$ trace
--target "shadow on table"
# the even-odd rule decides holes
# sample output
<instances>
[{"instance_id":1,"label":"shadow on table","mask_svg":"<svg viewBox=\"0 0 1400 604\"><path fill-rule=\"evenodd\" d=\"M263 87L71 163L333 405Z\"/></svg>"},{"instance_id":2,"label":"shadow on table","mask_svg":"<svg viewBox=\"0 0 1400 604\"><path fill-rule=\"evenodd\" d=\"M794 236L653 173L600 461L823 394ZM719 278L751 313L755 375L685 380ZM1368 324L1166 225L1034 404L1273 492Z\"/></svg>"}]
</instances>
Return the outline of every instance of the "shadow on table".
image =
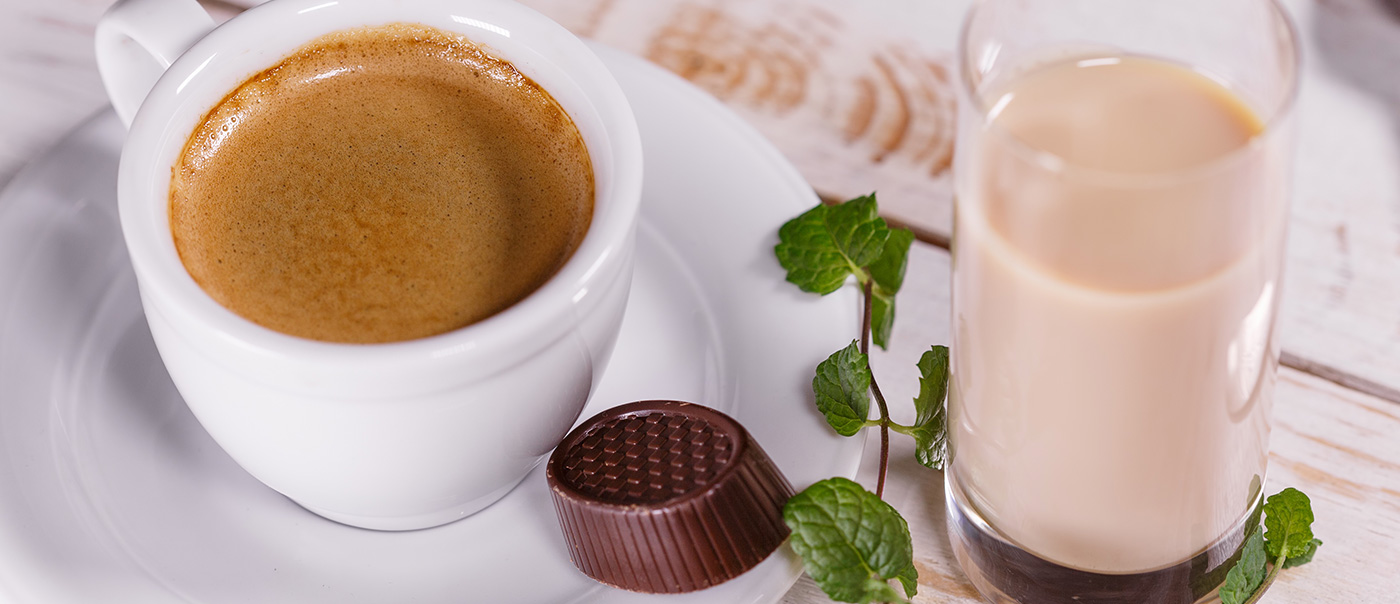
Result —
<instances>
[{"instance_id":1,"label":"shadow on table","mask_svg":"<svg viewBox=\"0 0 1400 604\"><path fill-rule=\"evenodd\" d=\"M1400 139L1400 0L1320 0L1310 32L1316 42L1319 60L1332 72L1351 85L1382 102Z\"/></svg>"},{"instance_id":2,"label":"shadow on table","mask_svg":"<svg viewBox=\"0 0 1400 604\"><path fill-rule=\"evenodd\" d=\"M1400 0L1382 0L1382 6L1393 16L1397 19L1400 19Z\"/></svg>"}]
</instances>

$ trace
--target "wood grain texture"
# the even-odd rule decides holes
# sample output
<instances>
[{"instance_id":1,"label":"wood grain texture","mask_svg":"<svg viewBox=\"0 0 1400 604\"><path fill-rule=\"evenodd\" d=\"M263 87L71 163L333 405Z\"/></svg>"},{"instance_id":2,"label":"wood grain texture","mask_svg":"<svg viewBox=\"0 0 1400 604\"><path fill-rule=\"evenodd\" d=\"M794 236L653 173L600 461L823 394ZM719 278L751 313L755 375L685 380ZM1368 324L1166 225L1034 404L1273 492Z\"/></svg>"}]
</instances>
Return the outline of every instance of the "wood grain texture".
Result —
<instances>
[{"instance_id":1,"label":"wood grain texture","mask_svg":"<svg viewBox=\"0 0 1400 604\"><path fill-rule=\"evenodd\" d=\"M951 44L964 3L916 3L893 0L857 4L835 0L746 2L717 0L525 0L579 34L643 56L685 78L719 98L778 145L818 190L846 197L879 189L885 210L939 233L948 232L955 109ZM885 35L901 14L906 18L895 30L909 35ZM912 34L922 31L937 33L926 40Z\"/></svg>"},{"instance_id":2,"label":"wood grain texture","mask_svg":"<svg viewBox=\"0 0 1400 604\"><path fill-rule=\"evenodd\" d=\"M949 171L955 127L952 59L957 27L968 0L945 2L794 0L743 2L732 0L524 0L578 33L645 56L716 95L773 141L821 193L841 199L878 189L884 212L940 241L949 237L952 193ZM1384 387L1377 394L1400 388L1400 204L1400 15L1392 0L1292 0L1285 3L1298 20L1307 58L1299 111L1296 184L1281 338L1292 358L1330 367Z\"/></svg>"},{"instance_id":3,"label":"wood grain texture","mask_svg":"<svg viewBox=\"0 0 1400 604\"><path fill-rule=\"evenodd\" d=\"M1326 543L1312 564L1286 572L1265 600L1271 603L1344 602L1391 602L1400 591L1400 576L1393 571L1400 557L1394 544L1400 534L1400 405L1353 391L1311 375L1282 368L1275 400L1270 465L1266 494L1292 486L1310 495L1316 516L1315 533ZM898 422L913 420L912 397L916 394L918 373L914 363L929 345L949 343L948 255L945 251L917 242L913 248L890 349L872 352L872 368ZM920 589L915 602L980 602L952 558L945 529L943 475L915 463L911 440L894 434L885 499L902 512L913 534ZM857 479L873 490L879 442L873 437L867 442L866 457ZM813 584L801 583L783 600L787 604L827 602Z\"/></svg>"}]
</instances>

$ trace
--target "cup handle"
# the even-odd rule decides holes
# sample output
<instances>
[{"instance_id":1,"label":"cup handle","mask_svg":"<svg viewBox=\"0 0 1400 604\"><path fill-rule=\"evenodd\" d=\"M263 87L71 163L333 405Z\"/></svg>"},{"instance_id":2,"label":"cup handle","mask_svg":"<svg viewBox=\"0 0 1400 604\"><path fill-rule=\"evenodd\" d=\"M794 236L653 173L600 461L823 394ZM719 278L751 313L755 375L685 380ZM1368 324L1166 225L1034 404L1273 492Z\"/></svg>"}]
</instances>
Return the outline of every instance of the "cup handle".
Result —
<instances>
[{"instance_id":1,"label":"cup handle","mask_svg":"<svg viewBox=\"0 0 1400 604\"><path fill-rule=\"evenodd\" d=\"M128 127L146 96L164 71L186 50L215 27L214 21L195 0L120 0L106 12L97 25L95 38L96 60L107 94L123 124Z\"/></svg>"}]
</instances>

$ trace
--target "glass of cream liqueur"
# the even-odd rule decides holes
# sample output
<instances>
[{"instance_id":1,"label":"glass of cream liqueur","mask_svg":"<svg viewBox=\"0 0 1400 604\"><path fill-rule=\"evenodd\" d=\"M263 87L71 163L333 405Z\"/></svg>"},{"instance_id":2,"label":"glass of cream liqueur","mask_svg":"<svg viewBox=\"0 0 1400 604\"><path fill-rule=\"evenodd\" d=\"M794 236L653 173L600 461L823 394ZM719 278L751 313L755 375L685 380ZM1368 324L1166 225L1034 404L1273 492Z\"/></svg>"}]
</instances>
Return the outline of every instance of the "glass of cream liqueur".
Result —
<instances>
[{"instance_id":1,"label":"glass of cream liqueur","mask_svg":"<svg viewBox=\"0 0 1400 604\"><path fill-rule=\"evenodd\" d=\"M1211 600L1257 518L1267 459L1278 351L1275 332L1288 212L1292 120L1299 57L1294 32L1283 10L1271 0L1185 0L1151 3L1114 0L982 0L970 13L959 45L960 99L953 250L952 382L949 401L948 519L955 556L978 589L992 602L1127 602L1187 604Z\"/></svg>"}]
</instances>

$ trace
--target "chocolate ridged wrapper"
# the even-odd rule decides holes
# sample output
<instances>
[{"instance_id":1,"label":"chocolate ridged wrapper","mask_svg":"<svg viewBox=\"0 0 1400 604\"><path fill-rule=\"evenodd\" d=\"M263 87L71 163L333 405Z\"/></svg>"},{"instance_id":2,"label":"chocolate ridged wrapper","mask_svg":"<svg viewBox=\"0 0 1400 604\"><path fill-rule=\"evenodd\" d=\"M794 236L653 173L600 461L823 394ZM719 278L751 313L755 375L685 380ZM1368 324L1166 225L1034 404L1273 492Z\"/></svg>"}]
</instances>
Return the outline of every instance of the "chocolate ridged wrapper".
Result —
<instances>
[{"instance_id":1,"label":"chocolate ridged wrapper","mask_svg":"<svg viewBox=\"0 0 1400 604\"><path fill-rule=\"evenodd\" d=\"M781 545L790 532L782 519L781 508L793 494L792 486L739 422L709 407L677 401L641 401L606 410L580 425L563 440L548 462L547 476L558 518L574 565L593 579L622 589L652 593L689 592L722 583L754 567Z\"/></svg>"}]
</instances>

